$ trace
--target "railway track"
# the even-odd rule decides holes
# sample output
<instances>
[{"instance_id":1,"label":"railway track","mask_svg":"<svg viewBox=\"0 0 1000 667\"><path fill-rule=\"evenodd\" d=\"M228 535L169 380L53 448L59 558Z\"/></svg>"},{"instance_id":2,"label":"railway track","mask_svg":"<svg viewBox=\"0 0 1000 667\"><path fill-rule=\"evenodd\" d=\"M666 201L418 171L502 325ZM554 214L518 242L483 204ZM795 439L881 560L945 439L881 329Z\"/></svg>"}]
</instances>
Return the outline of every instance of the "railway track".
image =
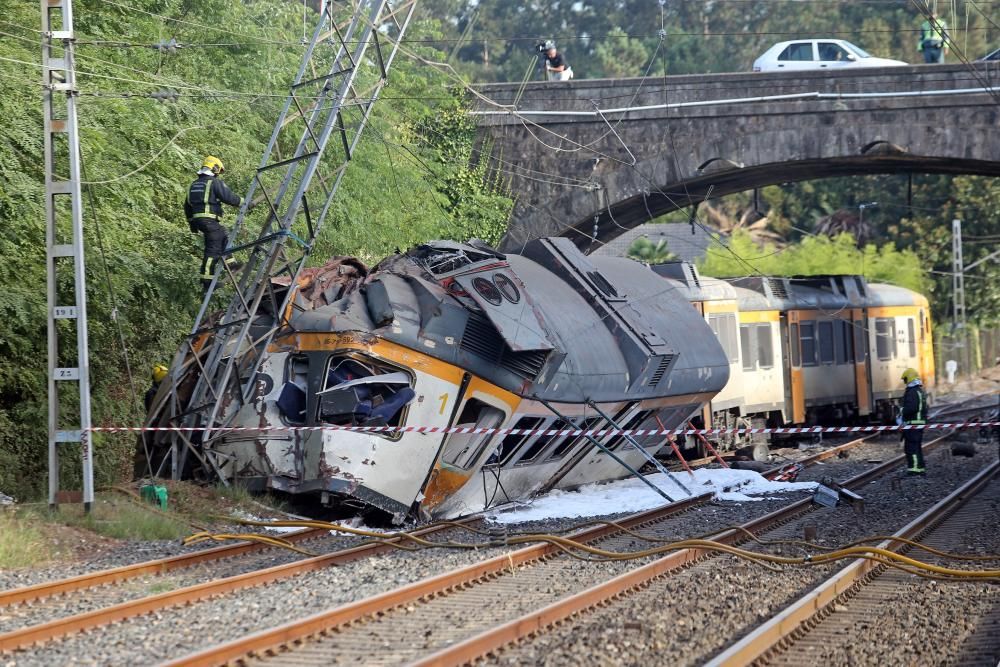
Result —
<instances>
[{"instance_id":1,"label":"railway track","mask_svg":"<svg viewBox=\"0 0 1000 667\"><path fill-rule=\"evenodd\" d=\"M249 554L258 554L276 548L259 543L241 542L164 559L160 559L21 588L0 592L0 616L10 620L22 619L20 626L0 633L0 653L26 648L70 634L99 627L152 612L267 583L385 553L404 538L397 537L344 548L328 553L269 567L253 569L251 564L243 563L241 568L251 567L248 571L228 576L207 576L205 581L148 596L143 589L123 590L119 585L149 574L163 574L207 563L217 563ZM53 615L52 605L44 604L67 594L85 591L92 602L90 610L32 623L33 618ZM306 529L283 536L300 544L329 535L329 530ZM437 524L410 532L415 536L425 537L450 529L448 524Z\"/></svg>"},{"instance_id":2,"label":"railway track","mask_svg":"<svg viewBox=\"0 0 1000 667\"><path fill-rule=\"evenodd\" d=\"M239 542L178 556L154 560L0 592L0 652L23 649L80 631L96 628L166 608L187 604L215 596L384 553L393 547L374 544L337 550L314 557L304 557L278 565L260 566L275 557L276 548L256 542ZM281 536L286 540L304 546L329 537L327 530L306 529ZM873 436L867 436L803 459L800 463L807 465L835 455L838 451L860 445ZM708 495L667 507L664 517L708 501ZM73 613L63 612L67 596L87 590L86 597L74 596L73 607L87 609ZM413 533L427 537L443 530L448 526L432 526ZM188 571L199 568L204 569L193 575ZM776 468L769 473L776 474L781 468Z\"/></svg>"},{"instance_id":3,"label":"railway track","mask_svg":"<svg viewBox=\"0 0 1000 667\"><path fill-rule=\"evenodd\" d=\"M709 550L688 547L639 566L622 560L599 568L567 557L550 543L542 543L291 622L188 655L167 664L178 665L212 665L249 658L268 664L337 664L362 662L366 664L457 664L475 659L522 636L613 597L648 580L708 558ZM759 535L807 513L814 504L809 497L741 526L716 533L711 538L722 544L738 544L747 539L745 531ZM573 535L575 540L610 550L634 549L642 540L606 527ZM624 525L657 539L667 538L661 509L632 516ZM857 488L901 466L903 457L896 457L842 483L846 488ZM946 434L925 447L932 450L946 440Z\"/></svg>"},{"instance_id":4,"label":"railway track","mask_svg":"<svg viewBox=\"0 0 1000 667\"><path fill-rule=\"evenodd\" d=\"M996 665L1000 656L1000 612L1000 590L993 584L930 582L862 558L842 569L709 663L713 667L725 667L758 663L779 665L880 663L889 664L937 663L946 658L949 664ZM892 536L919 541L939 551L973 551L972 555L997 554L996 508L1000 502L999 461L994 461L982 472ZM889 538L878 546L946 567L962 567L957 562ZM944 587L960 587L961 607L948 609ZM966 617L964 625L932 618L950 611ZM948 627L953 637L943 637L926 626L930 619L930 627ZM941 643L955 639L968 639L958 651ZM887 621L873 633L873 619L888 617L897 622ZM997 567L997 563L965 562L965 567ZM901 635L910 637L920 644L916 649L899 640ZM982 617L969 623L970 608L978 607Z\"/></svg>"}]
</instances>

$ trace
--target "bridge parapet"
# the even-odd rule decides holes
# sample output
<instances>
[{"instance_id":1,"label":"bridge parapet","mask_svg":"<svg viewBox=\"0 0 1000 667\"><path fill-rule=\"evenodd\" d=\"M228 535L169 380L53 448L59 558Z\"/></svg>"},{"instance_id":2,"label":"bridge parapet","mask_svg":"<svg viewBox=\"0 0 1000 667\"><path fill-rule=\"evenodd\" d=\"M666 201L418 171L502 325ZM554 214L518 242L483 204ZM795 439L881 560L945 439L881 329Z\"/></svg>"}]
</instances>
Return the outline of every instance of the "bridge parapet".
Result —
<instances>
[{"instance_id":1,"label":"bridge parapet","mask_svg":"<svg viewBox=\"0 0 1000 667\"><path fill-rule=\"evenodd\" d=\"M995 63L977 63L974 68L958 65L927 65L891 68L661 77L483 85L476 89L502 106L478 102L475 109L483 136L493 143L494 166L507 174L516 199L515 213L502 247L511 248L542 235L567 235L583 248L592 248L653 217L713 197L777 183L852 174L903 172L1000 174L1000 115L995 99L982 88L1000 82L1000 70Z\"/></svg>"}]
</instances>

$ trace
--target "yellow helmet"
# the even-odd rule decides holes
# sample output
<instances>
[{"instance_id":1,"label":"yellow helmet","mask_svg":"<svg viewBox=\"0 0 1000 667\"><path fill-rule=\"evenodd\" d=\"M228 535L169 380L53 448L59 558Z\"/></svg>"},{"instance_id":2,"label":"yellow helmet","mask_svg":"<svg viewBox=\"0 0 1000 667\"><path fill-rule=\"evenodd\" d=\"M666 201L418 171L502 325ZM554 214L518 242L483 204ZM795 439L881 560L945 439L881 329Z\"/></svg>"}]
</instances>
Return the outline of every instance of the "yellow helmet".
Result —
<instances>
[{"instance_id":1,"label":"yellow helmet","mask_svg":"<svg viewBox=\"0 0 1000 667\"><path fill-rule=\"evenodd\" d=\"M152 368L152 377L154 382L160 382L169 374L169 369L165 365L161 364L158 364Z\"/></svg>"},{"instance_id":2,"label":"yellow helmet","mask_svg":"<svg viewBox=\"0 0 1000 667\"><path fill-rule=\"evenodd\" d=\"M217 175L223 173L225 170L223 163L219 158L209 155L204 158L202 168L206 168L211 170L213 174Z\"/></svg>"},{"instance_id":3,"label":"yellow helmet","mask_svg":"<svg viewBox=\"0 0 1000 667\"><path fill-rule=\"evenodd\" d=\"M908 368L903 371L901 378L904 383L907 384L919 378L919 374L914 368Z\"/></svg>"}]
</instances>

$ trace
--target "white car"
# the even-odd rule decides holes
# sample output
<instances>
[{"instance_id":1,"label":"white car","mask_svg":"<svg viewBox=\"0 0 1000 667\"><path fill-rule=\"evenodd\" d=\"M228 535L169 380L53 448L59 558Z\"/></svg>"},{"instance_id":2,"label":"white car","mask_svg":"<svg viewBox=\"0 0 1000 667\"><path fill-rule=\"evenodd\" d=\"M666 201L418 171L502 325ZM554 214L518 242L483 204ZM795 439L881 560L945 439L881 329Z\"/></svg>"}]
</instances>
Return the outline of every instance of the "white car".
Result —
<instances>
[{"instance_id":1,"label":"white car","mask_svg":"<svg viewBox=\"0 0 1000 667\"><path fill-rule=\"evenodd\" d=\"M863 67L880 67L903 66L909 64L898 60L874 57L859 47L843 40L831 39L806 39L781 42L773 46L753 63L753 72L797 70L833 69Z\"/></svg>"}]
</instances>

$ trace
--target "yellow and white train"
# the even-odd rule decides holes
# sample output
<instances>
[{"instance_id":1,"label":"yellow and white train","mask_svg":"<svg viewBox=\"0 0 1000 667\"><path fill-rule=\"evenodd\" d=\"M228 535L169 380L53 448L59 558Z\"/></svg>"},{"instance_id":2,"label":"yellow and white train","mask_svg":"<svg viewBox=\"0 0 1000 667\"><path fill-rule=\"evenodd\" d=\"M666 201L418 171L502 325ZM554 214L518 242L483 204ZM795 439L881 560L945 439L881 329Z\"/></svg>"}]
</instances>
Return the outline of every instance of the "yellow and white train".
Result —
<instances>
[{"instance_id":1,"label":"yellow and white train","mask_svg":"<svg viewBox=\"0 0 1000 667\"><path fill-rule=\"evenodd\" d=\"M721 343L730 365L730 380L703 410L702 422L717 428L728 428L827 423L839 425L865 419L886 422L892 418L893 401L902 396L901 372L911 366L919 371L927 388L933 387L934 373L930 310L924 295L893 285L868 283L860 276L756 277L722 280L699 276L694 268L681 262L652 267L660 275L685 283L688 298L705 317ZM729 438L738 445L741 438Z\"/></svg>"},{"instance_id":2,"label":"yellow and white train","mask_svg":"<svg viewBox=\"0 0 1000 667\"><path fill-rule=\"evenodd\" d=\"M625 477L667 445L664 436L568 435L566 430L678 428L694 417L715 428L803 423L826 417L842 420L888 414L888 401L902 394L899 375L906 366L919 367L926 382L934 377L927 300L911 291L886 285L868 285L860 277L708 279L683 262L649 267L624 258L585 256L566 238L547 238L527 243L522 253L503 255L480 243L431 242L386 259L370 272L356 260L341 259L302 274L286 328L271 342L249 400L232 400L219 420L231 426L265 430L229 431L198 452L197 460L230 481L256 489L273 489L322 506L381 509L395 519L457 516L544 492ZM154 403L146 424L171 427L164 387ZM421 427L418 431L385 433L337 431L327 426ZM166 432L146 441L163 458L173 437ZM451 427L518 430L526 433L441 433ZM723 447L744 444L739 438L722 438ZM193 347L202 353L213 341L205 338ZM176 392L192 384L180 375Z\"/></svg>"}]
</instances>

